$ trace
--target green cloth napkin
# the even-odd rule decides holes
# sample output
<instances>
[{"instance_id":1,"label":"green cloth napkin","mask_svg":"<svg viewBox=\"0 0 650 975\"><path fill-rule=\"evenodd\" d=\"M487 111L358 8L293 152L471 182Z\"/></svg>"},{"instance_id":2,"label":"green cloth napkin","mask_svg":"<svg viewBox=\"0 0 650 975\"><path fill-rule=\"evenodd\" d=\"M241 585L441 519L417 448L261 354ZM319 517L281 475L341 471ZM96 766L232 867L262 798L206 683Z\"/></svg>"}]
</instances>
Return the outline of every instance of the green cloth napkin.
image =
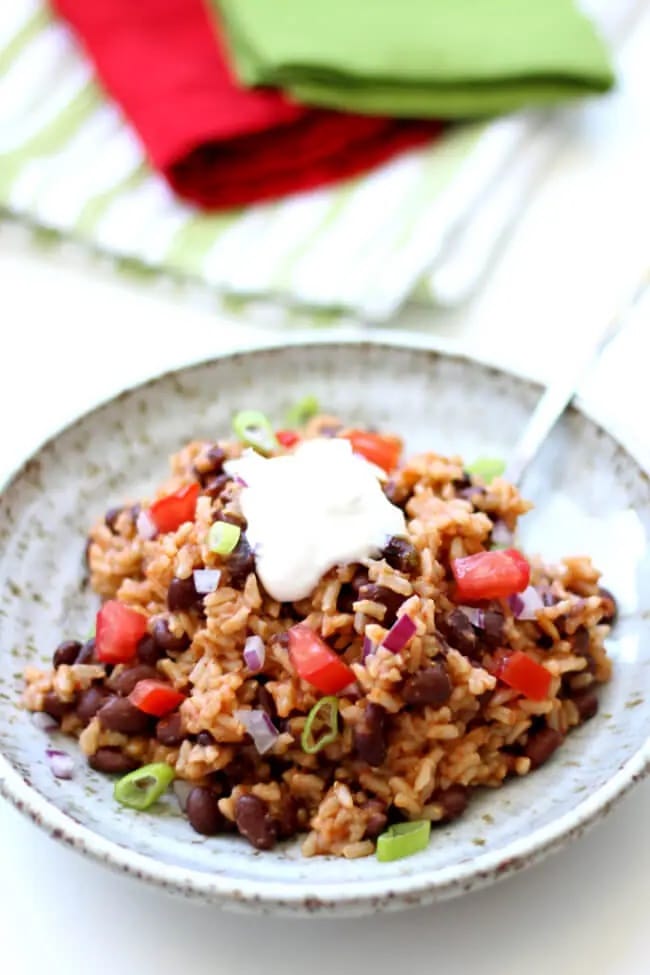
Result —
<instances>
[{"instance_id":1,"label":"green cloth napkin","mask_svg":"<svg viewBox=\"0 0 650 975\"><path fill-rule=\"evenodd\" d=\"M250 86L267 85L283 88L301 102L363 113L403 116L464 117L491 115L609 89L614 80L606 48L590 23L569 0L210 0L224 24L238 74Z\"/></svg>"}]
</instances>

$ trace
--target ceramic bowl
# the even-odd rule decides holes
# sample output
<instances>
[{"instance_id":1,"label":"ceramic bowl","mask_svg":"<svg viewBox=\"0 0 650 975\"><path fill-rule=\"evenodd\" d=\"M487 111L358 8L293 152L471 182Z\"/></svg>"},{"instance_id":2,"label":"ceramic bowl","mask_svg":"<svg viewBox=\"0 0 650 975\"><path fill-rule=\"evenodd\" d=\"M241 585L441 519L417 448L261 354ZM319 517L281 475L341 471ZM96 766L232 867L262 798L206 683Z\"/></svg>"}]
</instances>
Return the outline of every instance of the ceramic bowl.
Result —
<instances>
[{"instance_id":1,"label":"ceramic bowl","mask_svg":"<svg viewBox=\"0 0 650 975\"><path fill-rule=\"evenodd\" d=\"M462 819L434 831L428 850L402 862L378 863L373 857L351 861L330 858L302 859L296 843L262 854L237 837L203 839L179 816L173 796L155 813L137 813L115 805L111 780L90 770L73 742L63 744L75 757L75 776L70 782L54 778L45 759L46 737L19 706L23 668L28 664L47 665L55 645L63 637L89 630L98 601L82 584L81 560L87 526L111 504L148 492L166 472L166 456L190 438L213 437L227 433L233 411L246 407L261 408L277 421L302 394L316 394L324 408L357 423L395 430L405 438L408 450L429 448L470 457L482 454L507 456L540 391L525 381L470 360L435 352L418 338L341 341L325 338L233 354L171 373L122 394L73 423L43 446L6 485L0 505L0 791L51 835L99 861L181 895L225 906L290 913L353 914L431 902L476 888L531 863L580 834L647 770L650 760L647 710L650 693L650 574L646 541L650 528L650 488L647 476L615 439L575 409L568 412L547 443L526 484L539 509L528 517L530 538L542 524L541 540L565 542L582 518L610 573L623 564L624 613L609 643L615 666L612 683L603 690L599 715L568 738L564 747L538 772L477 796ZM607 526L624 524L627 542L607 551L602 536Z\"/></svg>"}]
</instances>

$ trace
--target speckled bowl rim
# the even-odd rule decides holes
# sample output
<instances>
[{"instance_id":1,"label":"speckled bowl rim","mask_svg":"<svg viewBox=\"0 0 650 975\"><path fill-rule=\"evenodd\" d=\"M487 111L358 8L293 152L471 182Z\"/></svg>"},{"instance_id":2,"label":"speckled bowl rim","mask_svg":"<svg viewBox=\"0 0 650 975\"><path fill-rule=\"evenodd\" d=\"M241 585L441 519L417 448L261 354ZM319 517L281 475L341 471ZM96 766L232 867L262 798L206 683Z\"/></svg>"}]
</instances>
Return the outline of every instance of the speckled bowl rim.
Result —
<instances>
[{"instance_id":1,"label":"speckled bowl rim","mask_svg":"<svg viewBox=\"0 0 650 975\"><path fill-rule=\"evenodd\" d=\"M610 811L611 807L650 771L650 734L640 748L603 786L567 814L509 844L506 849L477 855L468 862L407 875L382 883L381 878L344 883L289 883L214 876L199 870L167 864L102 837L59 810L22 778L4 755L0 754L0 794L53 838L117 870L175 894L226 907L302 915L357 914L427 904L477 889L535 863L577 836ZM73 417L31 452L30 456L57 439L66 430L126 392L147 387L173 374L216 361L289 348L341 345L360 345L425 351L475 364L540 389L539 383L513 369L505 369L486 358L471 355L451 342L425 335L387 330L371 334L361 328L320 335L309 332L296 332L285 337L264 340L192 361L128 387L92 405L85 413ZM627 430L617 429L617 424L601 417L597 418L579 399L575 408L617 441L647 477L650 472L641 460ZM2 493L23 473L28 457L0 488Z\"/></svg>"}]
</instances>

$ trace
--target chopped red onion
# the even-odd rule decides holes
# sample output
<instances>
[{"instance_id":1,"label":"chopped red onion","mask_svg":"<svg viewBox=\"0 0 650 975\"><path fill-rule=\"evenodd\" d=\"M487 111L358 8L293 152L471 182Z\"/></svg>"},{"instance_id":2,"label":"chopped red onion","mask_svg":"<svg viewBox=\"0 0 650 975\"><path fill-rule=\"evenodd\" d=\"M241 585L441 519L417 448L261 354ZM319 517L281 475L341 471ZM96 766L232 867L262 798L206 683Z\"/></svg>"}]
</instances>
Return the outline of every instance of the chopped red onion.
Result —
<instances>
[{"instance_id":1,"label":"chopped red onion","mask_svg":"<svg viewBox=\"0 0 650 975\"><path fill-rule=\"evenodd\" d=\"M404 614L395 622L384 639L382 645L387 649L393 652L400 652L406 645L415 633L417 628L415 623L408 615Z\"/></svg>"},{"instance_id":2,"label":"chopped red onion","mask_svg":"<svg viewBox=\"0 0 650 975\"><path fill-rule=\"evenodd\" d=\"M138 535L145 540L151 540L156 537L158 530L147 509L142 509L139 513L136 520L136 527Z\"/></svg>"},{"instance_id":3,"label":"chopped red onion","mask_svg":"<svg viewBox=\"0 0 650 975\"><path fill-rule=\"evenodd\" d=\"M241 709L234 712L235 718L244 726L251 737L259 754L264 754L272 747L279 735L278 731L265 711L260 709L246 710Z\"/></svg>"},{"instance_id":4,"label":"chopped red onion","mask_svg":"<svg viewBox=\"0 0 650 975\"><path fill-rule=\"evenodd\" d=\"M210 593L216 590L219 584L221 576L221 570L215 569L201 569L193 571L194 586L198 594L205 595Z\"/></svg>"},{"instance_id":5,"label":"chopped red onion","mask_svg":"<svg viewBox=\"0 0 650 975\"><path fill-rule=\"evenodd\" d=\"M483 609L465 605L461 605L457 607L470 621L471 625L479 629L483 629L484 627L485 614Z\"/></svg>"},{"instance_id":6,"label":"chopped red onion","mask_svg":"<svg viewBox=\"0 0 650 975\"><path fill-rule=\"evenodd\" d=\"M69 779L73 778L74 764L72 757L66 752L55 749L47 748L45 754L52 772L55 777L61 779Z\"/></svg>"},{"instance_id":7,"label":"chopped red onion","mask_svg":"<svg viewBox=\"0 0 650 975\"><path fill-rule=\"evenodd\" d=\"M536 617L537 611L544 608L544 602L542 597L538 591L532 586L528 586L521 594L514 594L508 597L508 603L516 619L524 621L536 621Z\"/></svg>"},{"instance_id":8,"label":"chopped red onion","mask_svg":"<svg viewBox=\"0 0 650 975\"><path fill-rule=\"evenodd\" d=\"M370 656L375 653L376 647L374 643L368 636L364 636L362 651L361 661L364 662Z\"/></svg>"},{"instance_id":9,"label":"chopped red onion","mask_svg":"<svg viewBox=\"0 0 650 975\"><path fill-rule=\"evenodd\" d=\"M243 654L244 661L249 670L254 673L259 671L263 668L265 660L265 645L261 638L257 635L253 635L246 638Z\"/></svg>"},{"instance_id":10,"label":"chopped red onion","mask_svg":"<svg viewBox=\"0 0 650 975\"><path fill-rule=\"evenodd\" d=\"M49 732L54 730L59 727L57 721L50 715L45 712L34 712L31 717L32 722L40 731Z\"/></svg>"},{"instance_id":11,"label":"chopped red onion","mask_svg":"<svg viewBox=\"0 0 650 975\"><path fill-rule=\"evenodd\" d=\"M492 543L499 546L506 548L510 547L513 543L514 539L514 534L507 526L503 520L499 519L494 524L491 535Z\"/></svg>"},{"instance_id":12,"label":"chopped red onion","mask_svg":"<svg viewBox=\"0 0 650 975\"><path fill-rule=\"evenodd\" d=\"M233 478L233 482L238 485L242 487L246 488L249 486L247 482L239 475L235 475Z\"/></svg>"},{"instance_id":13,"label":"chopped red onion","mask_svg":"<svg viewBox=\"0 0 650 975\"><path fill-rule=\"evenodd\" d=\"M189 794L194 787L191 783L177 778L173 783L172 788L182 813L186 811L187 802Z\"/></svg>"}]
</instances>

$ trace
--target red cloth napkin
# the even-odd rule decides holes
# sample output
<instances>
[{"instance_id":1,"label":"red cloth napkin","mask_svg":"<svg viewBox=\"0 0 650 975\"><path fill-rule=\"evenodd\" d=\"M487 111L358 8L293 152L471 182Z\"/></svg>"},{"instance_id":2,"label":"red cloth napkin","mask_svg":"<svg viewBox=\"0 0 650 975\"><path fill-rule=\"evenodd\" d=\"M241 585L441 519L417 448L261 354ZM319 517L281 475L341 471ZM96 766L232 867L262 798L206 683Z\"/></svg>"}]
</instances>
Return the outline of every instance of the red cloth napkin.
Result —
<instances>
[{"instance_id":1,"label":"red cloth napkin","mask_svg":"<svg viewBox=\"0 0 650 975\"><path fill-rule=\"evenodd\" d=\"M151 161L179 195L206 208L225 208L284 195L359 174L409 147L422 143L440 131L437 123L360 116L298 106L276 90L248 90L239 85L229 67L225 46L202 0L53 0L55 7L79 35L103 83L135 127Z\"/></svg>"}]
</instances>

